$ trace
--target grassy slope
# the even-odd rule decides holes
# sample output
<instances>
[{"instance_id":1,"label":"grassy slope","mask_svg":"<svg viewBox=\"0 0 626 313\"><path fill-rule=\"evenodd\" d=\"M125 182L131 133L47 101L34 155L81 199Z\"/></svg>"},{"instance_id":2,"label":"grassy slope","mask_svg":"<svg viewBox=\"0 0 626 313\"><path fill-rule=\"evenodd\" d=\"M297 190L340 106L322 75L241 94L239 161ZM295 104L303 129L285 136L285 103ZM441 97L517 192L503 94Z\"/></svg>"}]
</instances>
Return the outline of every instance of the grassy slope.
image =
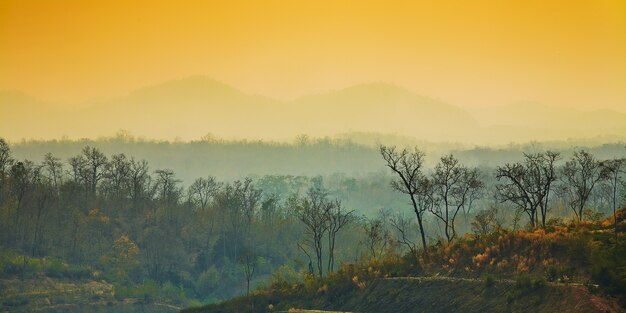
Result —
<instances>
[{"instance_id":1,"label":"grassy slope","mask_svg":"<svg viewBox=\"0 0 626 313\"><path fill-rule=\"evenodd\" d=\"M218 304L183 310L187 313L247 313L287 310L291 308L333 310L359 312L601 312L625 312L618 302L626 303L626 237L626 208L617 211L620 239L615 242L612 219L594 222L572 223L558 223L549 227L532 231L513 231L501 229L484 236L467 235L450 243L429 248L428 253L417 258L390 254L382 260L377 259L365 260L355 264L343 264L340 270L321 281L305 276L303 282L294 284L284 281L273 282L269 289L257 291L251 298L241 297ZM418 276L423 278L407 278Z\"/></svg>"},{"instance_id":2,"label":"grassy slope","mask_svg":"<svg viewBox=\"0 0 626 313\"><path fill-rule=\"evenodd\" d=\"M57 312L147 312L164 313L177 311L176 307L159 303L136 301L138 299L115 299L114 286L104 281L65 279L52 278L40 275L41 276L24 279L15 278L11 279L0 279L0 312L44 312L48 313Z\"/></svg>"},{"instance_id":3,"label":"grassy slope","mask_svg":"<svg viewBox=\"0 0 626 313\"><path fill-rule=\"evenodd\" d=\"M436 312L603 312L620 310L611 303L590 294L585 288L556 285L548 285L526 288L517 287L514 282L495 282L489 286L482 281L454 281L444 279L419 281L415 280L393 280L377 279L370 282L363 288L352 288L342 294L332 294L328 292L321 292L311 297L285 296L274 294L257 295L250 299L241 298L228 301L220 305L212 305L200 308L182 310L186 313L267 312L271 302L274 311L296 308L335 310L367 313Z\"/></svg>"}]
</instances>

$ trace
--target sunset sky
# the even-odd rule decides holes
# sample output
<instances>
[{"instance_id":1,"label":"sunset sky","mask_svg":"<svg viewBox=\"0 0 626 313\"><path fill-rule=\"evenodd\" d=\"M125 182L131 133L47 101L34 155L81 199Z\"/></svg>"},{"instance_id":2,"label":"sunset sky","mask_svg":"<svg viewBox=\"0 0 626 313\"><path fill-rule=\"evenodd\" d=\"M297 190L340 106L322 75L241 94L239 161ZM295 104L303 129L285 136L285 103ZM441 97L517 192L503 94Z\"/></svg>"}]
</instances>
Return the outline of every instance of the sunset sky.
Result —
<instances>
[{"instance_id":1,"label":"sunset sky","mask_svg":"<svg viewBox=\"0 0 626 313\"><path fill-rule=\"evenodd\" d=\"M121 96L141 87L193 75L205 75L249 92L285 99L371 81L393 82L421 94L469 108L504 105L520 101L535 101L551 105L583 109L604 108L626 111L626 1L544 1L292 1L58 1L0 0L0 89L21 91L47 101L77 106L92 100Z\"/></svg>"}]
</instances>

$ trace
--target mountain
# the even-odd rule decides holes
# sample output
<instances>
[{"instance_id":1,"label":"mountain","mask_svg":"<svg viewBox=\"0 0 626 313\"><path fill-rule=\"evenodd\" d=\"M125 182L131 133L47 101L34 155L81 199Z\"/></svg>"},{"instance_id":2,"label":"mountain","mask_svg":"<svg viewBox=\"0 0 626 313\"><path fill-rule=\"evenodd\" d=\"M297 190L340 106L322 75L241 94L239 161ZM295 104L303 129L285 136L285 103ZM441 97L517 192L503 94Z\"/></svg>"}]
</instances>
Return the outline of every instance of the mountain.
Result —
<instances>
[{"instance_id":1,"label":"mountain","mask_svg":"<svg viewBox=\"0 0 626 313\"><path fill-rule=\"evenodd\" d=\"M60 109L54 105L40 100L23 93L16 91L0 91L0 136L15 140L26 138L59 138L71 130L70 123L71 118L65 110Z\"/></svg>"},{"instance_id":2,"label":"mountain","mask_svg":"<svg viewBox=\"0 0 626 313\"><path fill-rule=\"evenodd\" d=\"M304 97L294 101L290 106L308 118L304 121L304 133L333 134L345 132L365 131L383 133L396 133L418 138L423 140L438 141L462 140L467 139L467 132L476 132L477 124L469 114L458 107L444 102L418 95L398 86L385 83L373 83L355 86L332 92Z\"/></svg>"},{"instance_id":3,"label":"mountain","mask_svg":"<svg viewBox=\"0 0 626 313\"><path fill-rule=\"evenodd\" d=\"M583 138L605 135L623 139L626 134L626 114L604 110L586 112L550 107L534 103L522 103L504 107L466 111L452 104L419 95L397 85L379 82L359 85L285 101L247 93L233 87L203 76L193 76L142 88L121 97L84 104L83 109L65 110L23 94L5 92L0 94L0 136L15 140L26 138L58 138L66 134L75 137L94 137L107 136L123 129L140 136L163 139L179 138L188 140L197 139L208 133L227 138L290 140L300 133L318 137L361 132L399 135L431 142L460 142L478 144L487 144L572 138Z\"/></svg>"},{"instance_id":4,"label":"mountain","mask_svg":"<svg viewBox=\"0 0 626 313\"><path fill-rule=\"evenodd\" d=\"M133 133L155 138L168 138L179 137L187 139L197 139L209 132L215 133L221 136L246 137L255 135L247 131L248 125L259 127L264 117L277 110L277 102L261 96L250 95L224 84L202 76L196 76L140 89L126 96L100 103L83 112L86 122L79 125L83 131L88 132L96 126L100 135L110 134L119 129L126 129ZM106 123L99 125L90 125L92 120L100 120Z\"/></svg>"},{"instance_id":5,"label":"mountain","mask_svg":"<svg viewBox=\"0 0 626 313\"><path fill-rule=\"evenodd\" d=\"M550 106L534 102L523 102L495 108L485 108L472 110L472 114L481 125L491 133L496 141L503 140L507 137L512 141L518 141L524 138L532 138L536 140L556 140L568 138L576 138L602 136L611 136L623 139L626 134L626 114L610 110L602 110L582 111L573 109Z\"/></svg>"}]
</instances>

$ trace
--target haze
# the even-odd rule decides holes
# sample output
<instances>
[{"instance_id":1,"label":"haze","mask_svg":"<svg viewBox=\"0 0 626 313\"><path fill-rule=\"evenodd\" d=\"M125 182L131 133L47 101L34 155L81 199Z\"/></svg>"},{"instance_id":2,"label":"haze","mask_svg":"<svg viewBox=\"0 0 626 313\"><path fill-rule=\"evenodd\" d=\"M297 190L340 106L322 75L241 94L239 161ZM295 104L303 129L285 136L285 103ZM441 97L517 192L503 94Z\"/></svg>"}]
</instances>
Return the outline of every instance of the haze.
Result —
<instances>
[{"instance_id":1,"label":"haze","mask_svg":"<svg viewBox=\"0 0 626 313\"><path fill-rule=\"evenodd\" d=\"M619 1L511 1L503 4L490 1L383 2L317 1L225 1L132 1L85 2L81 1L1 1L0 6L0 90L6 90L0 98L1 132L7 139L103 136L124 128L138 135L164 139L195 139L210 131L218 136L281 139L302 133L323 136L352 131L373 131L406 135L426 139L485 143L601 136L623 137L626 133L626 56L626 3ZM229 103L213 93L224 85L242 95ZM244 97L250 119L264 117L265 121L238 120L235 109ZM366 105L373 107L350 125L352 115L363 107L362 100L370 100L370 93L379 94ZM340 106L336 116L327 121L327 107ZM412 112L385 116L387 108ZM311 93L331 97L309 101ZM337 96L345 88L357 91ZM158 117L146 116L146 106ZM441 116L454 112L445 122ZM378 86L372 91L362 86ZM492 138L495 126L499 136Z\"/></svg>"}]
</instances>

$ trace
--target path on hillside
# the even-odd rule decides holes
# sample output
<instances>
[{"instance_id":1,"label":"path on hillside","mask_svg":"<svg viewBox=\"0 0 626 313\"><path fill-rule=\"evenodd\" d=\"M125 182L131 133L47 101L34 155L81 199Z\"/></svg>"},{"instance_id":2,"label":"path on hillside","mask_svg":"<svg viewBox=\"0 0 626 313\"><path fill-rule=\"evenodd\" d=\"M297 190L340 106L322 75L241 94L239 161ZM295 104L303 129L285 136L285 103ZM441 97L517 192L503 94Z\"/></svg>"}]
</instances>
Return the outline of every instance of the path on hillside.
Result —
<instances>
[{"instance_id":1,"label":"path on hillside","mask_svg":"<svg viewBox=\"0 0 626 313\"><path fill-rule=\"evenodd\" d=\"M402 277L391 277L381 278L384 280L401 280L422 282L423 281L436 281L459 282L483 282L486 280L483 278L468 278L445 276L406 276ZM572 283L552 282L547 282L547 280L544 284L552 286L563 286L578 287L585 286L584 284L571 282ZM510 279L495 279L494 277L493 281L497 283L514 284L516 283L516 280ZM595 289L600 285L591 284Z\"/></svg>"},{"instance_id":2,"label":"path on hillside","mask_svg":"<svg viewBox=\"0 0 626 313\"><path fill-rule=\"evenodd\" d=\"M311 310L295 309L291 309L293 310L283 311L276 311L276 313L357 313L355 312L337 311L333 311L315 310Z\"/></svg>"}]
</instances>

